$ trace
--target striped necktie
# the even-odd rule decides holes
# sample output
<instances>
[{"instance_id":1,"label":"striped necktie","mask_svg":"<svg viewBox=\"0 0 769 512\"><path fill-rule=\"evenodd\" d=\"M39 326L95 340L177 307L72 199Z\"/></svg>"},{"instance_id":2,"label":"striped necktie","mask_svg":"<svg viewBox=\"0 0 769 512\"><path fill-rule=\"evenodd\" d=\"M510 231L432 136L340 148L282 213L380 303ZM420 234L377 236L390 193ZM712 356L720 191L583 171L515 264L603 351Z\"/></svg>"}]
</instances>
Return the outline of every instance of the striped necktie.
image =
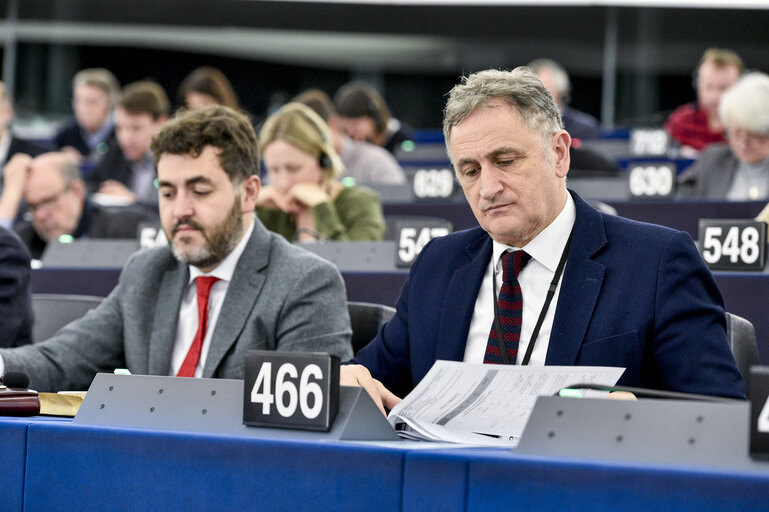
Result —
<instances>
[{"instance_id":1,"label":"striped necktie","mask_svg":"<svg viewBox=\"0 0 769 512\"><path fill-rule=\"evenodd\" d=\"M502 256L503 281L497 301L497 307L500 325L505 347L511 364L515 364L520 339L522 318L523 300L520 285L517 279L520 272L531 259L530 255L521 250L511 252L507 252ZM498 338L497 329L492 324L484 358L484 363L503 364Z\"/></svg>"}]
</instances>

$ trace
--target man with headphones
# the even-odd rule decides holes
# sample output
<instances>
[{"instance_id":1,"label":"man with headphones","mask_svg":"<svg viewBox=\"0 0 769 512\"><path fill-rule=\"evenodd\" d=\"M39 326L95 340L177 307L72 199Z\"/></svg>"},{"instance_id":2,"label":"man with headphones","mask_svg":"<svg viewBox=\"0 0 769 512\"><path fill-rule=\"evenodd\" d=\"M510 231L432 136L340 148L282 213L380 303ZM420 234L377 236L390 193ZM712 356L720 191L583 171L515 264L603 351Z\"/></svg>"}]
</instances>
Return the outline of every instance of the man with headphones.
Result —
<instances>
[{"instance_id":1,"label":"man with headphones","mask_svg":"<svg viewBox=\"0 0 769 512\"><path fill-rule=\"evenodd\" d=\"M734 51L726 49L709 48L703 54L694 73L693 85L697 93L697 101L680 106L670 115L664 125L671 137L684 147L699 152L709 144L716 142L725 142L724 127L719 118L718 111L721 96L738 81L744 70L742 59Z\"/></svg>"},{"instance_id":2,"label":"man with headphones","mask_svg":"<svg viewBox=\"0 0 769 512\"><path fill-rule=\"evenodd\" d=\"M343 85L334 96L334 103L343 129L353 140L366 141L381 146L394 154L401 147L402 143L413 139L413 129L392 116L389 108L383 97L371 86L363 82L356 81Z\"/></svg>"}]
</instances>

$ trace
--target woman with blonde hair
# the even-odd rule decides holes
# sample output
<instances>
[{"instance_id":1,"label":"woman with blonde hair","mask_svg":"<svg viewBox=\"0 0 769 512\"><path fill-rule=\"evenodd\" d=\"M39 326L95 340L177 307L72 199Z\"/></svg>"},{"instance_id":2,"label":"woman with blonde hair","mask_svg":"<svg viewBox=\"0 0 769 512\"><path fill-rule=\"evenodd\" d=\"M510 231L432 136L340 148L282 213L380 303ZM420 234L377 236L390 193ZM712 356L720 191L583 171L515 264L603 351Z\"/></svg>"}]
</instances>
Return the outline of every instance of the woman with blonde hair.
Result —
<instances>
[{"instance_id":1,"label":"woman with blonde hair","mask_svg":"<svg viewBox=\"0 0 769 512\"><path fill-rule=\"evenodd\" d=\"M268 174L269 185L262 187L257 205L257 214L266 227L292 240L304 241L323 240L381 240L386 230L380 200L375 191L362 187L347 187L336 179L342 173L343 165L333 146L328 126L312 109L300 103L289 103L267 119L260 133L259 140L263 161Z\"/></svg>"}]
</instances>

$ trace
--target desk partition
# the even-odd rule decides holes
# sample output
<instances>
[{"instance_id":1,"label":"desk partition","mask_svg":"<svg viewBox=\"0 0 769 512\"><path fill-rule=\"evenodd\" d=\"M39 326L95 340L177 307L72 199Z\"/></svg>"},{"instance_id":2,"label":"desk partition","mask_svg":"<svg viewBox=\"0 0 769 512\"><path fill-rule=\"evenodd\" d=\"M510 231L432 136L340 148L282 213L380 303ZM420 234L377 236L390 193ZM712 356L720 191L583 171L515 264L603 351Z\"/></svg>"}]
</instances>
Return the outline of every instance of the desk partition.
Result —
<instances>
[{"instance_id":1,"label":"desk partition","mask_svg":"<svg viewBox=\"0 0 769 512\"><path fill-rule=\"evenodd\" d=\"M19 421L0 419L0 438L6 470L0 492L3 512L91 510L134 511L143 509L188 512L230 510L311 511L397 511L488 512L518 510L541 511L632 511L645 510L683 512L765 510L769 487L769 463L757 463L733 470L715 464L707 467L693 466L682 460L679 464L640 463L517 453L513 450L469 448L400 442L378 443L329 443L237 437L185 432L165 432L128 428L82 426L65 421L51 422L33 418Z\"/></svg>"}]
</instances>

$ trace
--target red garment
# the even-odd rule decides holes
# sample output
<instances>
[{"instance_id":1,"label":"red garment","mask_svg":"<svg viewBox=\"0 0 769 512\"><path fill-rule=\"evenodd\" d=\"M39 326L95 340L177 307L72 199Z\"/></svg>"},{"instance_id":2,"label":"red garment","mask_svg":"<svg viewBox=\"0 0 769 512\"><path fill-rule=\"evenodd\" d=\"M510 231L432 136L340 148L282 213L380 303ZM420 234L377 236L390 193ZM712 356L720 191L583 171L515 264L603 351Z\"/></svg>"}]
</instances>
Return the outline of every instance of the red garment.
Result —
<instances>
[{"instance_id":1,"label":"red garment","mask_svg":"<svg viewBox=\"0 0 769 512\"><path fill-rule=\"evenodd\" d=\"M701 150L710 143L726 141L723 132L717 133L712 132L709 128L706 113L698 107L697 103L690 103L678 107L668 118L664 126L674 140L678 141L682 146L689 146Z\"/></svg>"}]
</instances>

